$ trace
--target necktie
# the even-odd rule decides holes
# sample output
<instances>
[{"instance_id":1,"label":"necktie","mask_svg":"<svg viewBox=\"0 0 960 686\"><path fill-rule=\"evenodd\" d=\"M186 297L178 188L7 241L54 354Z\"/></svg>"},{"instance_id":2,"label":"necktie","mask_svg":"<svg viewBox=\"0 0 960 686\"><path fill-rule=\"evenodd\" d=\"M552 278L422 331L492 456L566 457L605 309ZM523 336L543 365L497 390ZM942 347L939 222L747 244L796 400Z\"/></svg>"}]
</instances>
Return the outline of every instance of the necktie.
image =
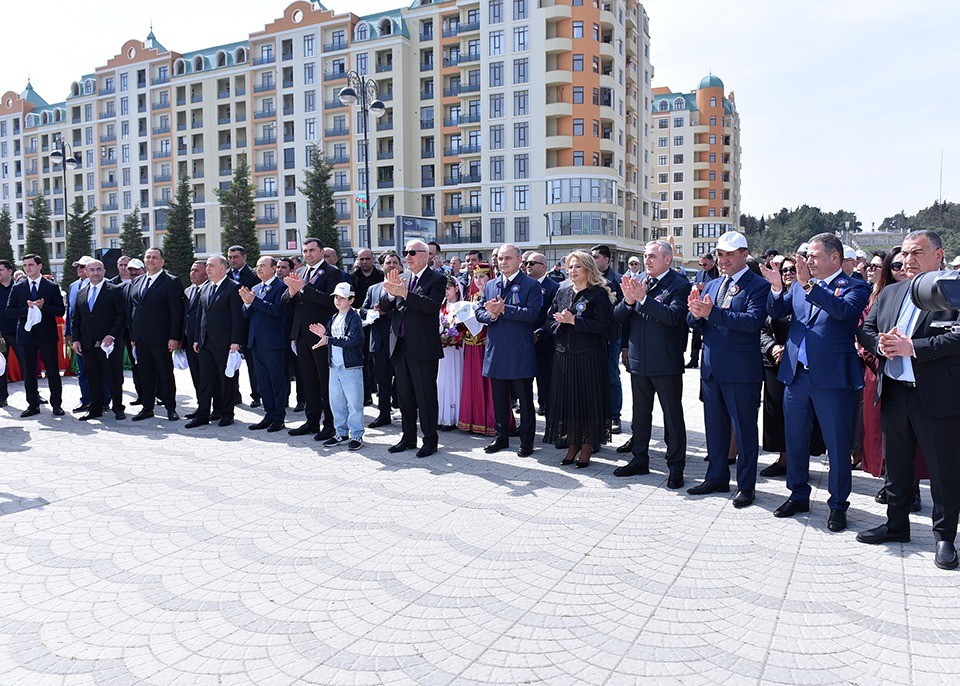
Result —
<instances>
[{"instance_id":1,"label":"necktie","mask_svg":"<svg viewBox=\"0 0 960 686\"><path fill-rule=\"evenodd\" d=\"M728 276L724 276L723 280L718 291L716 305L722 308L732 279Z\"/></svg>"},{"instance_id":2,"label":"necktie","mask_svg":"<svg viewBox=\"0 0 960 686\"><path fill-rule=\"evenodd\" d=\"M655 277L653 277L648 279L648 292L653 290L656 286L658 283L658 279Z\"/></svg>"},{"instance_id":3,"label":"necktie","mask_svg":"<svg viewBox=\"0 0 960 686\"><path fill-rule=\"evenodd\" d=\"M151 285L152 279L149 275L145 279L144 284L141 291L141 298L143 298L145 294Z\"/></svg>"},{"instance_id":4,"label":"necktie","mask_svg":"<svg viewBox=\"0 0 960 686\"><path fill-rule=\"evenodd\" d=\"M410 283L408 287L408 294L414 290L418 282L418 277L414 276ZM401 318L399 329L399 337L404 338L405 336L405 321ZM405 312L405 308L403 308L402 312Z\"/></svg>"},{"instance_id":5,"label":"necktie","mask_svg":"<svg viewBox=\"0 0 960 686\"><path fill-rule=\"evenodd\" d=\"M240 270L236 269L233 272L233 279L238 282L240 281Z\"/></svg>"},{"instance_id":6,"label":"necktie","mask_svg":"<svg viewBox=\"0 0 960 686\"><path fill-rule=\"evenodd\" d=\"M306 277L306 281L307 283L311 283L313 279L315 271L315 267L308 267Z\"/></svg>"},{"instance_id":7,"label":"necktie","mask_svg":"<svg viewBox=\"0 0 960 686\"><path fill-rule=\"evenodd\" d=\"M212 305L217 288L216 284L211 284L210 291L208 297L208 303L207 301L208 309Z\"/></svg>"},{"instance_id":8,"label":"necktie","mask_svg":"<svg viewBox=\"0 0 960 686\"><path fill-rule=\"evenodd\" d=\"M90 292L88 298L88 310L92 312L93 307L96 300L98 286L95 285L90 287Z\"/></svg>"},{"instance_id":9,"label":"necktie","mask_svg":"<svg viewBox=\"0 0 960 686\"><path fill-rule=\"evenodd\" d=\"M193 288L190 299L190 306L193 307L199 292L199 286L194 285Z\"/></svg>"},{"instance_id":10,"label":"necktie","mask_svg":"<svg viewBox=\"0 0 960 686\"><path fill-rule=\"evenodd\" d=\"M911 327L916 316L919 310L912 302L908 294L907 299L903 309L900 314L897 321L897 328L900 334L904 336L911 336ZM886 361L885 370L888 375L894 378L899 378L905 373L904 357L898 356ZM908 375L907 380L911 380Z\"/></svg>"},{"instance_id":11,"label":"necktie","mask_svg":"<svg viewBox=\"0 0 960 686\"><path fill-rule=\"evenodd\" d=\"M35 301L36 300L38 299L38 295L37 282L31 282L31 299Z\"/></svg>"}]
</instances>

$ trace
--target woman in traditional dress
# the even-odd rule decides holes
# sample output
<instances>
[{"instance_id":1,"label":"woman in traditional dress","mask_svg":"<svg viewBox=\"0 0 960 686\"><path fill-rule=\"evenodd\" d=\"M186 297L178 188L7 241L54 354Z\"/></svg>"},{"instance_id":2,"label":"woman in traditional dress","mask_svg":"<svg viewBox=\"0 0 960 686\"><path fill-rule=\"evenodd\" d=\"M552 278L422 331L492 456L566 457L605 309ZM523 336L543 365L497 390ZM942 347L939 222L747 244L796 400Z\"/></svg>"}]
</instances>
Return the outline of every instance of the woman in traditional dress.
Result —
<instances>
[{"instance_id":1,"label":"woman in traditional dress","mask_svg":"<svg viewBox=\"0 0 960 686\"><path fill-rule=\"evenodd\" d=\"M463 340L464 326L455 322L449 307L460 300L459 283L452 277L447 277L445 299L439 314L440 333L444 356L439 363L437 383L438 387L438 404L439 410L438 429L446 431L456 429L459 418L459 410L462 388L462 378L464 363Z\"/></svg>"}]
</instances>

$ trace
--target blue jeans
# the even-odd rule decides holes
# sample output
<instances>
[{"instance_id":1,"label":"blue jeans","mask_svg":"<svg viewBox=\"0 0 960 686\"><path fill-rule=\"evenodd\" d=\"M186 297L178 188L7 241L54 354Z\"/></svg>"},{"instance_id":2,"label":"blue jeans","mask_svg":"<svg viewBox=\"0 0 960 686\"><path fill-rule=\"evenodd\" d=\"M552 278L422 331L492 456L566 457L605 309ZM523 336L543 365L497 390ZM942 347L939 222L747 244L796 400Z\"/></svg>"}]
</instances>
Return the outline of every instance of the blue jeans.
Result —
<instances>
[{"instance_id":1,"label":"blue jeans","mask_svg":"<svg viewBox=\"0 0 960 686\"><path fill-rule=\"evenodd\" d=\"M358 440L362 439L364 433L363 414L364 387L363 367L349 368L330 366L329 393L330 403L334 419L334 427L337 436Z\"/></svg>"},{"instance_id":2,"label":"blue jeans","mask_svg":"<svg viewBox=\"0 0 960 686\"><path fill-rule=\"evenodd\" d=\"M614 340L609 342L608 347L608 361L610 392L610 416L613 421L619 422L623 403L622 387L620 375L620 335Z\"/></svg>"}]
</instances>

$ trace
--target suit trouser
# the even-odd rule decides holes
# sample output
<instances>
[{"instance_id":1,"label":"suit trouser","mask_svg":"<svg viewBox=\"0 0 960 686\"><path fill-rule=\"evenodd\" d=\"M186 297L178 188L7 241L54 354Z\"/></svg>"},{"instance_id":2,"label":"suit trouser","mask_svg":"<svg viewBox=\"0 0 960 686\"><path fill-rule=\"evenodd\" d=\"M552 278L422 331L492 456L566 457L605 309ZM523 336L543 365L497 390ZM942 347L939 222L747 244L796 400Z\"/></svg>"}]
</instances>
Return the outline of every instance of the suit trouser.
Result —
<instances>
[{"instance_id":1,"label":"suit trouser","mask_svg":"<svg viewBox=\"0 0 960 686\"><path fill-rule=\"evenodd\" d=\"M108 358L100 347L95 347L91 350L86 350L81 357L85 362L90 393L89 402L91 413L99 414L107 403L112 400L112 408L114 412L123 411L122 396L123 371L122 362L122 349L118 346Z\"/></svg>"},{"instance_id":2,"label":"suit trouser","mask_svg":"<svg viewBox=\"0 0 960 686\"><path fill-rule=\"evenodd\" d=\"M553 358L555 347L554 335L544 335L539 338L535 345L535 352L537 364L536 380L537 388L537 401L539 406L543 408L545 415L549 416L550 411L549 402Z\"/></svg>"},{"instance_id":3,"label":"suit trouser","mask_svg":"<svg viewBox=\"0 0 960 686\"><path fill-rule=\"evenodd\" d=\"M140 343L136 344L137 363L140 367L142 409L146 412L154 411L155 401L159 397L164 407L168 410L174 410L176 406L176 391L172 356L169 351L168 344L164 343Z\"/></svg>"},{"instance_id":4,"label":"suit trouser","mask_svg":"<svg viewBox=\"0 0 960 686\"><path fill-rule=\"evenodd\" d=\"M286 388L285 405L289 403L289 397L292 390L292 384L295 380L296 386L296 404L305 403L305 398L300 368L297 354L288 346L284 348L284 353Z\"/></svg>"},{"instance_id":5,"label":"suit trouser","mask_svg":"<svg viewBox=\"0 0 960 686\"><path fill-rule=\"evenodd\" d=\"M10 336L6 350L2 353L6 363L4 373L0 377L0 401L6 401L8 397L8 388L7 369L9 365L9 354L10 346L13 345L12 340L13 336Z\"/></svg>"},{"instance_id":6,"label":"suit trouser","mask_svg":"<svg viewBox=\"0 0 960 686\"><path fill-rule=\"evenodd\" d=\"M284 350L280 348L268 349L254 347L253 356L262 402L265 412L265 418L274 423L281 423L285 421L287 383L284 372Z\"/></svg>"},{"instance_id":7,"label":"suit trouser","mask_svg":"<svg viewBox=\"0 0 960 686\"><path fill-rule=\"evenodd\" d=\"M93 373L87 367L88 358L84 355L79 355L77 359L78 368L79 372L77 377L81 392L81 405L89 405L94 412L100 412L103 407L110 403L114 395L114 390L111 383L104 384L105 378L101 378L100 382L101 394L101 405L94 404L92 397L92 384L88 375ZM122 352L120 353L121 375L121 393L122 391Z\"/></svg>"},{"instance_id":8,"label":"suit trouser","mask_svg":"<svg viewBox=\"0 0 960 686\"><path fill-rule=\"evenodd\" d=\"M389 417L392 409L391 402L393 392L394 370L387 346L383 345L369 355L373 359L378 397L378 406L379 414Z\"/></svg>"},{"instance_id":9,"label":"suit trouser","mask_svg":"<svg viewBox=\"0 0 960 686\"><path fill-rule=\"evenodd\" d=\"M328 353L325 347L321 347L316 350L312 350L313 340L301 336L296 342L301 378L303 383L306 407L306 421L310 426L321 427L325 430L333 429L333 417L329 399L329 370Z\"/></svg>"},{"instance_id":10,"label":"suit trouser","mask_svg":"<svg viewBox=\"0 0 960 686\"><path fill-rule=\"evenodd\" d=\"M420 360L408 358L405 340L401 338L397 340L392 358L395 370L398 402L401 414L402 440L416 444L418 411L420 426L423 436L423 444L436 447L438 443L437 427L439 418L439 406L437 386L439 358Z\"/></svg>"},{"instance_id":11,"label":"suit trouser","mask_svg":"<svg viewBox=\"0 0 960 686\"><path fill-rule=\"evenodd\" d=\"M365 405L376 387L376 380L374 364L374 355L370 350L371 328L368 326L364 328L365 341L363 349L364 359L363 375L364 385L364 399Z\"/></svg>"},{"instance_id":12,"label":"suit trouser","mask_svg":"<svg viewBox=\"0 0 960 686\"><path fill-rule=\"evenodd\" d=\"M37 375L38 371L37 358L39 354L45 368L50 394L50 403L53 408L58 408L62 406L62 382L59 372L59 362L56 348L58 344L57 341L41 344L31 341L17 346L17 354L23 370L25 391L29 407L39 407L40 399Z\"/></svg>"},{"instance_id":13,"label":"suit trouser","mask_svg":"<svg viewBox=\"0 0 960 686\"><path fill-rule=\"evenodd\" d=\"M187 356L189 372L194 386L195 394L199 394L200 380L199 354L193 350L193 342L187 342L184 347Z\"/></svg>"},{"instance_id":14,"label":"suit trouser","mask_svg":"<svg viewBox=\"0 0 960 686\"><path fill-rule=\"evenodd\" d=\"M738 450L737 467L737 481L739 490L755 490L759 446L759 433L758 422L761 388L762 382L719 382L714 376L705 379L701 378L701 389L704 406L706 437L708 453L708 469L704 480L723 484L729 483L730 475L728 460L732 429Z\"/></svg>"},{"instance_id":15,"label":"suit trouser","mask_svg":"<svg viewBox=\"0 0 960 686\"><path fill-rule=\"evenodd\" d=\"M536 425L535 410L533 403L533 379L500 379L490 378L491 388L493 399L496 436L498 441L509 441L509 421L511 413L511 396L519 400L520 414L520 420L519 427L521 448L533 448Z\"/></svg>"},{"instance_id":16,"label":"suit trouser","mask_svg":"<svg viewBox=\"0 0 960 686\"><path fill-rule=\"evenodd\" d=\"M856 391L852 389L821 389L813 385L810 372L799 366L792 383L786 386L784 393L784 421L787 461L787 486L792 492L791 499L801 502L807 502L810 496L809 475L810 441L813 429L813 412L820 424L829 459L829 494L828 505L833 510L845 511L849 505L848 499L852 482L851 447Z\"/></svg>"},{"instance_id":17,"label":"suit trouser","mask_svg":"<svg viewBox=\"0 0 960 686\"><path fill-rule=\"evenodd\" d=\"M226 377L224 373L229 354L229 348L219 349L206 346L199 351L200 385L198 392L198 407L196 419L209 420L212 401L214 412L220 415L222 419L230 420L234 419L235 400L238 384L238 372L231 377Z\"/></svg>"},{"instance_id":18,"label":"suit trouser","mask_svg":"<svg viewBox=\"0 0 960 686\"><path fill-rule=\"evenodd\" d=\"M132 365L132 376L136 398L142 401L143 391L140 374L140 365L134 361L134 357L132 345L128 340L125 343L125 352ZM124 335L128 335L128 330L124 329Z\"/></svg>"},{"instance_id":19,"label":"suit trouser","mask_svg":"<svg viewBox=\"0 0 960 686\"><path fill-rule=\"evenodd\" d=\"M690 349L690 359L699 363L701 348L702 350L702 333L697 327L692 330Z\"/></svg>"},{"instance_id":20,"label":"suit trouser","mask_svg":"<svg viewBox=\"0 0 960 686\"><path fill-rule=\"evenodd\" d=\"M632 447L633 461L649 465L649 447L652 431L652 417L654 397L658 396L664 419L664 440L667 446L666 459L670 471L682 473L685 467L686 445L686 433L682 402L682 375L661 375L651 376L630 374L633 399L632 430Z\"/></svg>"},{"instance_id":21,"label":"suit trouser","mask_svg":"<svg viewBox=\"0 0 960 686\"><path fill-rule=\"evenodd\" d=\"M256 366L253 351L247 348L243 348L242 353L247 368L248 378L251 389L251 395L254 400L261 399L261 392L259 386L258 377L256 373Z\"/></svg>"},{"instance_id":22,"label":"suit trouser","mask_svg":"<svg viewBox=\"0 0 960 686\"><path fill-rule=\"evenodd\" d=\"M915 488L914 463L918 443L929 469L933 504L933 532L936 540L955 542L960 511L960 416L934 417L923 403L916 388L910 388L885 377L883 384L880 414L883 437L883 450L887 474L887 510L888 526L891 531L903 532L910 531L909 514Z\"/></svg>"},{"instance_id":23,"label":"suit trouser","mask_svg":"<svg viewBox=\"0 0 960 686\"><path fill-rule=\"evenodd\" d=\"M622 386L620 375L620 358L621 354L620 339L619 335L613 340L609 341L608 346L608 366L610 390L610 416L613 421L619 423L623 403Z\"/></svg>"},{"instance_id":24,"label":"suit trouser","mask_svg":"<svg viewBox=\"0 0 960 686\"><path fill-rule=\"evenodd\" d=\"M78 371L77 376L78 385L80 390L80 401L81 405L90 405L90 385L88 381L85 360L82 355L77 357L77 367ZM102 405L94 411L100 412Z\"/></svg>"}]
</instances>

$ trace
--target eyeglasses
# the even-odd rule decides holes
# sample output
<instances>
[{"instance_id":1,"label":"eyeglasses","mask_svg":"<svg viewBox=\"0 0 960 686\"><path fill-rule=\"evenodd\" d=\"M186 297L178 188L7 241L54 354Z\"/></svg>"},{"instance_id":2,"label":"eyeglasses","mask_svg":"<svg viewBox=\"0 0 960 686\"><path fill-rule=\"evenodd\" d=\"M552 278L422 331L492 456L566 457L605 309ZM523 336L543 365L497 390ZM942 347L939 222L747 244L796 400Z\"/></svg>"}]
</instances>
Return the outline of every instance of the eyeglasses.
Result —
<instances>
[{"instance_id":1,"label":"eyeglasses","mask_svg":"<svg viewBox=\"0 0 960 686\"><path fill-rule=\"evenodd\" d=\"M426 252L428 252L425 250L411 249L406 251L403 253L407 256L413 257L417 255L417 253Z\"/></svg>"},{"instance_id":2,"label":"eyeglasses","mask_svg":"<svg viewBox=\"0 0 960 686\"><path fill-rule=\"evenodd\" d=\"M541 262L537 261L530 260L523 263L526 266L541 265L547 267L546 263Z\"/></svg>"},{"instance_id":3,"label":"eyeglasses","mask_svg":"<svg viewBox=\"0 0 960 686\"><path fill-rule=\"evenodd\" d=\"M785 267L780 269L780 273L783 274L787 274L792 273L796 274L797 270L796 266L791 266L793 267Z\"/></svg>"},{"instance_id":4,"label":"eyeglasses","mask_svg":"<svg viewBox=\"0 0 960 686\"><path fill-rule=\"evenodd\" d=\"M899 261L895 262L891 262L891 269L894 271L899 271L903 269L903 263Z\"/></svg>"},{"instance_id":5,"label":"eyeglasses","mask_svg":"<svg viewBox=\"0 0 960 686\"><path fill-rule=\"evenodd\" d=\"M627 264L630 266L639 266L639 262L631 262Z\"/></svg>"}]
</instances>

